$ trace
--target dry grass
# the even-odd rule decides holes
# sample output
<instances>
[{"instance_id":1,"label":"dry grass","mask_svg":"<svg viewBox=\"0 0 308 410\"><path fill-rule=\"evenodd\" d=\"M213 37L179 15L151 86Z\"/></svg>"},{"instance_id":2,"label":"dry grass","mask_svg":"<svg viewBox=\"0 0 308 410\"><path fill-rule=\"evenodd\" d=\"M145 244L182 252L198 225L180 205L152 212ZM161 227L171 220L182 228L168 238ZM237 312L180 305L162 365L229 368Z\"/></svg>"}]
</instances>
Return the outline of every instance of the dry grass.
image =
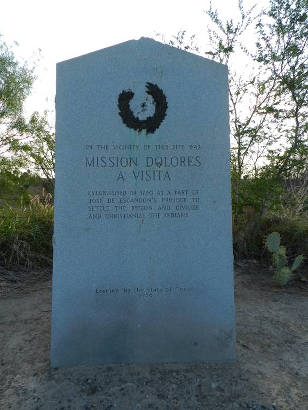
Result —
<instances>
[{"instance_id":1,"label":"dry grass","mask_svg":"<svg viewBox=\"0 0 308 410\"><path fill-rule=\"evenodd\" d=\"M52 199L51 195L43 191L41 195L37 195L33 197L29 204L25 205L21 203L17 206L7 205L3 205L0 209L0 264L4 266L22 266L27 269L44 264L51 264L52 258L53 211Z\"/></svg>"}]
</instances>

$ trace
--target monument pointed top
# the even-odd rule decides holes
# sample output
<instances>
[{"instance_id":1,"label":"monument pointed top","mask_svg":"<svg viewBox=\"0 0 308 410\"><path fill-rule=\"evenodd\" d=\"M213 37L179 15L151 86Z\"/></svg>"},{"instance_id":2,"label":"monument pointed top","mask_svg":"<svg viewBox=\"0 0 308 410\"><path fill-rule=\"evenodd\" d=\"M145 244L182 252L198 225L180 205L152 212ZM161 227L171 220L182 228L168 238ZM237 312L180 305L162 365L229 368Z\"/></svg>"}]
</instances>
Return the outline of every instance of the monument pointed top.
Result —
<instances>
[{"instance_id":1,"label":"monument pointed top","mask_svg":"<svg viewBox=\"0 0 308 410\"><path fill-rule=\"evenodd\" d=\"M68 62L78 61L79 59L90 58L96 55L103 54L107 56L109 55L112 56L117 55L119 59L121 56L121 52L125 50L133 55L140 55L141 49L143 53L145 49L150 49L150 53L154 52L154 50L159 50L160 54L164 52L169 54L178 55L186 56L200 61L206 61L210 64L227 68L224 64L218 63L212 60L202 56L189 52L189 51L180 49L153 39L148 37L141 37L138 39L132 39L119 43L97 50L59 62L56 64L70 63Z\"/></svg>"}]
</instances>

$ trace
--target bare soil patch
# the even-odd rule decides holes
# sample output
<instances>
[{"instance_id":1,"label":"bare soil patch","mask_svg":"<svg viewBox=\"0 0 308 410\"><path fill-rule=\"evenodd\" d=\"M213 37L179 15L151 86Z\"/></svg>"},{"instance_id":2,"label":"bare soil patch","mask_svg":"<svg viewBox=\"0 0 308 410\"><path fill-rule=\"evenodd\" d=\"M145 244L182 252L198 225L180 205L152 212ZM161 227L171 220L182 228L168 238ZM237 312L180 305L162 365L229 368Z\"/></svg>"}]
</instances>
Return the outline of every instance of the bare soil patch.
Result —
<instances>
[{"instance_id":1,"label":"bare soil patch","mask_svg":"<svg viewBox=\"0 0 308 410\"><path fill-rule=\"evenodd\" d=\"M49 369L50 316L51 310L51 283L47 272L22 273L22 281L17 280L20 275L2 270L0 274L0 409L33 410L39 409L58 410L100 409L105 410L121 409L125 410L146 409L195 409L242 409L267 410L271 409L308 410L308 287L306 282L293 283L283 290L274 284L268 271L248 261L236 266L237 352L237 362L233 365L210 365L199 363L177 364L80 366L75 368Z\"/></svg>"}]
</instances>

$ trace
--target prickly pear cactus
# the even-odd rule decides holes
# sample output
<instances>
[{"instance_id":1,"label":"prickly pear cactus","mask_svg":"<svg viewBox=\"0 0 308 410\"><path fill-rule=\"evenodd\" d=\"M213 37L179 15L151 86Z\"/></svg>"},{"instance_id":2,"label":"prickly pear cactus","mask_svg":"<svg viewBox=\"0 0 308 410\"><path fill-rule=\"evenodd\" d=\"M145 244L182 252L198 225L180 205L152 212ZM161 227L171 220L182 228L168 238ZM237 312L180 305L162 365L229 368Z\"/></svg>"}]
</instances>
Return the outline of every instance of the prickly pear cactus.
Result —
<instances>
[{"instance_id":1,"label":"prickly pear cactus","mask_svg":"<svg viewBox=\"0 0 308 410\"><path fill-rule=\"evenodd\" d=\"M288 262L286 254L286 249L284 246L280 246L280 234L276 232L272 232L266 239L265 244L267 249L273 254L272 259L273 257L273 265L275 270L274 273L274 279L282 286L286 285L292 277L295 270L299 267L303 260L303 254L296 257L290 269L287 265L287 261Z\"/></svg>"}]
</instances>

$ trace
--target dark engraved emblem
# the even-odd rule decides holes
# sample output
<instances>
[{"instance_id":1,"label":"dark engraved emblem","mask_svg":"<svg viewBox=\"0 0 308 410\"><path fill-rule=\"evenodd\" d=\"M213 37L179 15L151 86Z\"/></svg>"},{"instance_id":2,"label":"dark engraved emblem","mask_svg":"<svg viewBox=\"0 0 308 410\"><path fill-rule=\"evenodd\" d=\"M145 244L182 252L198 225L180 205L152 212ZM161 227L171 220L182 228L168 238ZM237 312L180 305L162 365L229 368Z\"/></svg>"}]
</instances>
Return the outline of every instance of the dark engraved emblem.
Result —
<instances>
[{"instance_id":1,"label":"dark engraved emblem","mask_svg":"<svg viewBox=\"0 0 308 410\"><path fill-rule=\"evenodd\" d=\"M140 132L144 130L148 133L154 133L158 129L165 117L168 106L166 97L161 89L155 84L147 82L146 85L146 93L152 97L155 105L155 111L153 115L146 118L142 120L135 116L130 107L130 102L133 98L135 94L131 89L124 90L119 94L118 101L119 114L122 119L123 123L128 127Z\"/></svg>"}]
</instances>

